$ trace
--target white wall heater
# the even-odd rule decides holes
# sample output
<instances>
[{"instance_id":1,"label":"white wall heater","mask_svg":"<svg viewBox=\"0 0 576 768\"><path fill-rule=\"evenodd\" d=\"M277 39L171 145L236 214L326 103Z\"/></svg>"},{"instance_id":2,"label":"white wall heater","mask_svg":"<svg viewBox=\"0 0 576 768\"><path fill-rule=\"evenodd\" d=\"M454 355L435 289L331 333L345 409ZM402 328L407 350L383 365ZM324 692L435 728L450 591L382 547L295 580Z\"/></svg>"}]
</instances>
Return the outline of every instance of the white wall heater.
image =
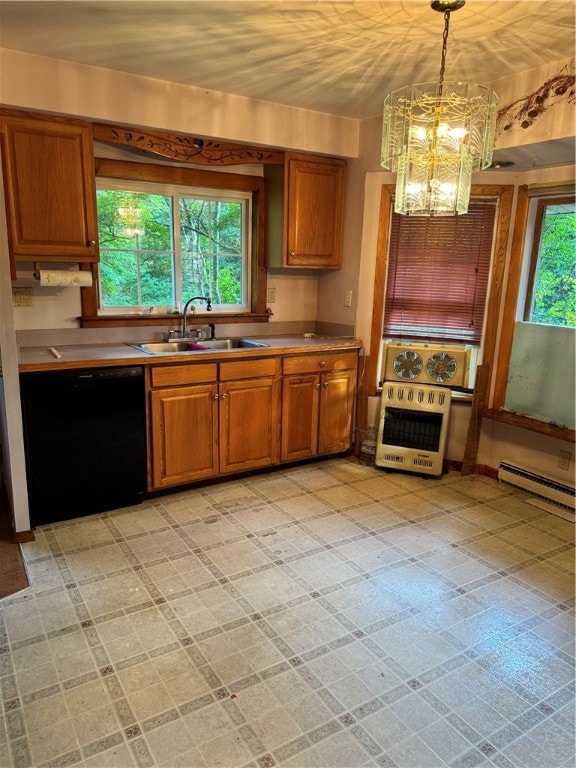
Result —
<instances>
[{"instance_id":1,"label":"white wall heater","mask_svg":"<svg viewBox=\"0 0 576 768\"><path fill-rule=\"evenodd\" d=\"M448 427L451 397L451 390L447 388L385 381L383 385L377 436L375 464L380 467L391 468L438 476L442 474Z\"/></svg>"},{"instance_id":2,"label":"white wall heater","mask_svg":"<svg viewBox=\"0 0 576 768\"><path fill-rule=\"evenodd\" d=\"M575 517L576 492L575 488L517 466L501 461L497 478L504 484L522 490L534 497L525 501L574 523Z\"/></svg>"}]
</instances>

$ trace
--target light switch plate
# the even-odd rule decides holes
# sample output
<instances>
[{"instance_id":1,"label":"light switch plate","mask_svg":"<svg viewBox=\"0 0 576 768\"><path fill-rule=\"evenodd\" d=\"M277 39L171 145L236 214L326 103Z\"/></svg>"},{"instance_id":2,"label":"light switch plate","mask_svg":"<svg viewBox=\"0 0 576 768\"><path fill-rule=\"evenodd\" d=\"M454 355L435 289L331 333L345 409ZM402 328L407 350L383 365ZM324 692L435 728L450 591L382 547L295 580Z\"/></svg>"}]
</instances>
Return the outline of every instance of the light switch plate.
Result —
<instances>
[{"instance_id":1,"label":"light switch plate","mask_svg":"<svg viewBox=\"0 0 576 768\"><path fill-rule=\"evenodd\" d=\"M275 303L276 293L276 288L274 287L269 287L267 290L267 302L268 304Z\"/></svg>"},{"instance_id":2,"label":"light switch plate","mask_svg":"<svg viewBox=\"0 0 576 768\"><path fill-rule=\"evenodd\" d=\"M351 307L352 303L352 290L346 290L345 292L345 296L344 305L347 307Z\"/></svg>"}]
</instances>

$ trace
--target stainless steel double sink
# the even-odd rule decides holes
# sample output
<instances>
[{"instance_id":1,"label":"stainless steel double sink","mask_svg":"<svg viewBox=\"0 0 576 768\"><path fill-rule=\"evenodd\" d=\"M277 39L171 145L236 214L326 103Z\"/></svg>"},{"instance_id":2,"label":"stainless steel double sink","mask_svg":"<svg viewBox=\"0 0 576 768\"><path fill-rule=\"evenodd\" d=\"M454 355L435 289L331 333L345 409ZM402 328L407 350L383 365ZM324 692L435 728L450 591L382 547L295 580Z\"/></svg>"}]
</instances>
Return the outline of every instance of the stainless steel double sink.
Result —
<instances>
[{"instance_id":1,"label":"stainless steel double sink","mask_svg":"<svg viewBox=\"0 0 576 768\"><path fill-rule=\"evenodd\" d=\"M159 342L151 342L128 344L133 348L150 355L198 353L198 352L219 350L231 350L245 348L252 348L269 347L264 343L242 338L221 338L223 339L199 340L190 339Z\"/></svg>"}]
</instances>

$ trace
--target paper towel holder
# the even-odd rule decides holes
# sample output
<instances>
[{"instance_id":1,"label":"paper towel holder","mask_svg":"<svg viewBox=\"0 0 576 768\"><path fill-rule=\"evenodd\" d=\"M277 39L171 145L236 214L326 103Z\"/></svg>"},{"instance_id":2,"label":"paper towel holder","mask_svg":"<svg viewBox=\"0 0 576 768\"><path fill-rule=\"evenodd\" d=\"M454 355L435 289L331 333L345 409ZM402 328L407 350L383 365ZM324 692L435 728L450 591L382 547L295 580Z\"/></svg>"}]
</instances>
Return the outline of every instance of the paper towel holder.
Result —
<instances>
[{"instance_id":1,"label":"paper towel holder","mask_svg":"<svg viewBox=\"0 0 576 768\"><path fill-rule=\"evenodd\" d=\"M40 281L41 263L35 261L33 265L33 276L36 280ZM92 275L93 280L97 279L96 278L95 264L89 264L89 269Z\"/></svg>"}]
</instances>

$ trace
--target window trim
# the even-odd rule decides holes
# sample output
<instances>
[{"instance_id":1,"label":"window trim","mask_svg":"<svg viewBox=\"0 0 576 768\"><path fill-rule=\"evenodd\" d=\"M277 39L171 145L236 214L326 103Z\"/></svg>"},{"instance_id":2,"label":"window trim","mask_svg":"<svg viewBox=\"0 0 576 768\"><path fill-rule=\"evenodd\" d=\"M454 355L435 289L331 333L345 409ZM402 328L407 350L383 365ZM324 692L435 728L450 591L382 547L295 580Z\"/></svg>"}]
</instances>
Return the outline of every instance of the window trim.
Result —
<instances>
[{"instance_id":1,"label":"window trim","mask_svg":"<svg viewBox=\"0 0 576 768\"><path fill-rule=\"evenodd\" d=\"M252 234L252 263L250 311L231 313L197 313L197 317L219 323L268 322L270 315L266 311L266 304L265 231L265 183L263 177L195 169L186 167L164 166L133 162L95 158L95 172L97 177L158 183L210 189L236 190L252 192L253 199ZM160 314L143 316L125 314L113 315L98 315L97 282L96 278L92 286L81 289L82 315L80 319L80 328L164 325L178 325L182 319L177 315L164 315ZM86 269L98 269L98 264L80 266Z\"/></svg>"}]
</instances>

